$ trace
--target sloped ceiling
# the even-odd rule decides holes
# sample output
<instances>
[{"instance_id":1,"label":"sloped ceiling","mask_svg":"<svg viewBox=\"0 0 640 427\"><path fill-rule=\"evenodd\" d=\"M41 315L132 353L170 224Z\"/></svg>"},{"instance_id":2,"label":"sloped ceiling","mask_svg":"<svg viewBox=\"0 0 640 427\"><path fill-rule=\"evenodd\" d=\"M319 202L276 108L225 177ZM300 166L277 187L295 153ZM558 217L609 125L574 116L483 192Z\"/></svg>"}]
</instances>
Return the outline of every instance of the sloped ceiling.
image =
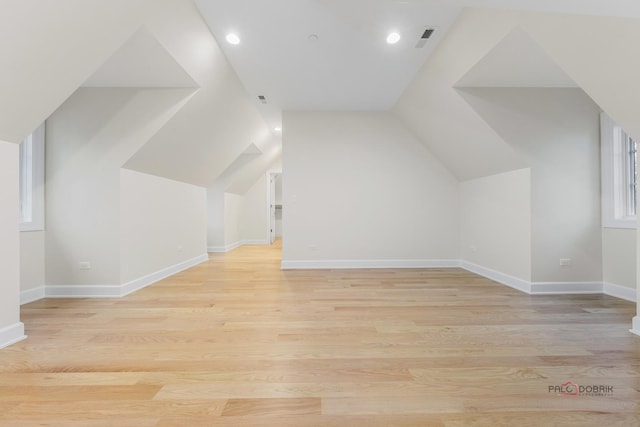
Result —
<instances>
[{"instance_id":1,"label":"sloped ceiling","mask_svg":"<svg viewBox=\"0 0 640 427\"><path fill-rule=\"evenodd\" d=\"M454 85L459 88L466 87L578 87L575 82L530 36L518 26L506 36L483 58L474 66Z\"/></svg>"},{"instance_id":2,"label":"sloped ceiling","mask_svg":"<svg viewBox=\"0 0 640 427\"><path fill-rule=\"evenodd\" d=\"M2 77L0 81L0 139L11 142L19 142L39 125L54 111L133 33L139 28L144 15L152 0L61 0L51 1L29 0L2 0L0 16L0 68Z\"/></svg>"},{"instance_id":3,"label":"sloped ceiling","mask_svg":"<svg viewBox=\"0 0 640 427\"><path fill-rule=\"evenodd\" d=\"M258 179L262 175L277 162L281 160L282 151L280 142L274 138L265 143L259 148L254 144L250 144L226 169L215 181L209 188L213 190L241 195L245 194Z\"/></svg>"},{"instance_id":4,"label":"sloped ceiling","mask_svg":"<svg viewBox=\"0 0 640 427\"><path fill-rule=\"evenodd\" d=\"M163 47L199 86L198 90L175 116L146 143L124 166L128 169L207 187L252 143L259 147L273 136L252 103L234 71L230 66L208 28L191 2L171 1L147 23L148 30L156 37Z\"/></svg>"},{"instance_id":5,"label":"sloped ceiling","mask_svg":"<svg viewBox=\"0 0 640 427\"><path fill-rule=\"evenodd\" d=\"M625 16L640 16L640 2L632 0L270 0L194 0L196 4L244 85L251 94L253 101L271 127L279 126L282 111L300 111L389 110L439 43L447 37L449 28L464 8L486 8L588 15ZM423 49L414 48L424 29L430 27L438 28ZM402 39L392 47L384 41L390 31L397 31ZM228 32L235 32L241 39L240 45L231 45L224 40ZM257 97L260 93L270 100L268 105L259 104Z\"/></svg>"},{"instance_id":6,"label":"sloped ceiling","mask_svg":"<svg viewBox=\"0 0 640 427\"><path fill-rule=\"evenodd\" d=\"M264 154L254 159L234 175L226 189L227 192L244 195L255 183L255 182L277 163L281 161L282 155L282 147L278 144L272 144Z\"/></svg>"},{"instance_id":7,"label":"sloped ceiling","mask_svg":"<svg viewBox=\"0 0 640 427\"><path fill-rule=\"evenodd\" d=\"M419 72L392 110L400 119L433 153L459 180L467 180L526 167L526 162L486 122L460 95L455 88L456 83L487 56L515 27L513 23L502 25L489 25L481 20L475 19L475 10L466 10L458 19L445 39Z\"/></svg>"},{"instance_id":8,"label":"sloped ceiling","mask_svg":"<svg viewBox=\"0 0 640 427\"><path fill-rule=\"evenodd\" d=\"M146 87L157 88L165 87L178 88L198 88L197 84L147 29L141 28L113 55L90 77L84 82L83 87L135 87L142 88Z\"/></svg>"},{"instance_id":9,"label":"sloped ceiling","mask_svg":"<svg viewBox=\"0 0 640 427\"><path fill-rule=\"evenodd\" d=\"M486 122L465 100L464 87L579 87L633 136L640 135L640 126L635 118L640 117L640 81L636 72L640 67L640 19L586 16L479 9L467 9L461 15L446 38L421 70L392 110L461 181L517 169L528 166L527 162L502 138ZM598 37L594 37L594 29L598 29Z\"/></svg>"},{"instance_id":10,"label":"sloped ceiling","mask_svg":"<svg viewBox=\"0 0 640 427\"><path fill-rule=\"evenodd\" d=\"M179 108L171 109L173 116L135 147L140 149L131 155L124 167L146 173L202 186L209 186L250 143L260 144L273 137L191 0L58 0L54 2L43 2L39 0L8 0L3 2L0 17L0 66L2 73L0 86L0 139L18 143L81 87L183 89L195 92L179 101Z\"/></svg>"},{"instance_id":11,"label":"sloped ceiling","mask_svg":"<svg viewBox=\"0 0 640 427\"><path fill-rule=\"evenodd\" d=\"M636 139L640 139L640 101L640 80L638 72L640 66L640 19L633 18L553 15L549 14L532 14L522 18L522 27L553 59L599 106L631 135ZM636 6L640 6L640 2L634 2Z\"/></svg>"}]
</instances>

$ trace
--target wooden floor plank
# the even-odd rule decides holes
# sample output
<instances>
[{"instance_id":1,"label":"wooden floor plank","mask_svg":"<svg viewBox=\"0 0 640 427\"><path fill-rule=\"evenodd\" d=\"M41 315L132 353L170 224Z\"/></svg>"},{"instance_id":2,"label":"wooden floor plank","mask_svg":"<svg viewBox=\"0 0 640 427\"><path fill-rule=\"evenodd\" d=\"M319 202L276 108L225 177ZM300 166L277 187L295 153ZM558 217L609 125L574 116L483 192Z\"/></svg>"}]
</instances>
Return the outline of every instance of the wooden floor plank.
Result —
<instances>
[{"instance_id":1,"label":"wooden floor plank","mask_svg":"<svg viewBox=\"0 0 640 427\"><path fill-rule=\"evenodd\" d=\"M280 271L280 243L270 246L244 246L226 254L212 254L209 261L121 299L46 299L22 306L22 316L29 339L0 351L0 426L212 426L428 426L443 427L516 425L521 426L640 426L640 339L627 331L637 308L631 303L603 295L530 296L460 269L344 270ZM551 389L566 383L612 387L607 394L565 396Z\"/></svg>"},{"instance_id":2,"label":"wooden floor plank","mask_svg":"<svg viewBox=\"0 0 640 427\"><path fill-rule=\"evenodd\" d=\"M321 402L320 398L286 398L282 399L276 398L258 398L256 399L230 399L225 406L222 416L262 416L285 415L294 415L298 416L317 415L321 414Z\"/></svg>"}]
</instances>

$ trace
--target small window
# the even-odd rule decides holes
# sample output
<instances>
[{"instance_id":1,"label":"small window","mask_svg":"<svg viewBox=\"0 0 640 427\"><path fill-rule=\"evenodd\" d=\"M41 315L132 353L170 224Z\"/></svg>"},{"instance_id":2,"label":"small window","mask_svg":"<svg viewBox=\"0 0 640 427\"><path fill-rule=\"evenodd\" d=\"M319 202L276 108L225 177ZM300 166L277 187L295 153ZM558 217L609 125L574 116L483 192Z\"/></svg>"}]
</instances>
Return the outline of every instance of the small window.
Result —
<instances>
[{"instance_id":1,"label":"small window","mask_svg":"<svg viewBox=\"0 0 640 427\"><path fill-rule=\"evenodd\" d=\"M606 114L602 112L601 119L602 203L602 210L603 226L610 228L636 228L637 194L637 144L629 135Z\"/></svg>"},{"instance_id":2,"label":"small window","mask_svg":"<svg viewBox=\"0 0 640 427\"><path fill-rule=\"evenodd\" d=\"M45 128L43 123L31 134L24 139L20 146L20 221L21 231L35 231L44 230L44 150Z\"/></svg>"},{"instance_id":3,"label":"small window","mask_svg":"<svg viewBox=\"0 0 640 427\"><path fill-rule=\"evenodd\" d=\"M637 143L630 137L619 127L620 135L625 152L624 157L625 168L624 172L625 176L625 181L623 184L626 188L625 212L624 213L626 217L636 217L637 201Z\"/></svg>"}]
</instances>

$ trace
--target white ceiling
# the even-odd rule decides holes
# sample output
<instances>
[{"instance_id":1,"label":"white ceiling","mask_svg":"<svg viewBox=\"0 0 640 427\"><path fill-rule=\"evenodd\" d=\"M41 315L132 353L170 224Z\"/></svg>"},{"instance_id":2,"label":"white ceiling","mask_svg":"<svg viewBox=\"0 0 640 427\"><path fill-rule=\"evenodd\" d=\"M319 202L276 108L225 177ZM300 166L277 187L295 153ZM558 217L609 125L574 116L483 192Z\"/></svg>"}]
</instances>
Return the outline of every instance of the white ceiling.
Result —
<instances>
[{"instance_id":1,"label":"white ceiling","mask_svg":"<svg viewBox=\"0 0 640 427\"><path fill-rule=\"evenodd\" d=\"M585 14L640 17L640 1L634 0L267 0L194 0L225 54L270 127L280 126L282 110L387 110L391 108L452 24L463 7L482 7ZM423 49L414 48L426 27L438 27L436 31ZM403 38L395 45L388 45L384 40L390 31L398 31ZM242 41L239 45L231 45L224 40L229 31L236 33ZM265 106L258 101L258 95L265 95L269 103ZM317 35L317 41L310 40L309 35Z\"/></svg>"},{"instance_id":2,"label":"white ceiling","mask_svg":"<svg viewBox=\"0 0 640 427\"><path fill-rule=\"evenodd\" d=\"M509 34L459 80L455 86L460 88L465 87L553 87L557 88L570 87L578 87L574 80L524 31L520 28L516 28Z\"/></svg>"},{"instance_id":3,"label":"white ceiling","mask_svg":"<svg viewBox=\"0 0 640 427\"><path fill-rule=\"evenodd\" d=\"M149 31L143 28L138 31L117 50L82 86L87 87L136 87L159 88L163 87L186 88L194 88L198 86L185 70L184 70Z\"/></svg>"}]
</instances>

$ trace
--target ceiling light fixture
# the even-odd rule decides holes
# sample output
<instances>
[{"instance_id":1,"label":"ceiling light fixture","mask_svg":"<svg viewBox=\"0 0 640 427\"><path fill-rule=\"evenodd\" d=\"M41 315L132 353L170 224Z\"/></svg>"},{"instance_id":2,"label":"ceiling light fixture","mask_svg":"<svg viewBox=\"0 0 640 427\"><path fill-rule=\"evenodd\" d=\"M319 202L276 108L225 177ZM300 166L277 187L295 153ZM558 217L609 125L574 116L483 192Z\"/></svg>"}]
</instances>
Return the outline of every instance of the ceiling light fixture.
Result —
<instances>
[{"instance_id":1,"label":"ceiling light fixture","mask_svg":"<svg viewBox=\"0 0 640 427\"><path fill-rule=\"evenodd\" d=\"M282 128L280 127L275 127L274 130L276 132L281 132L282 130Z\"/></svg>"},{"instance_id":2,"label":"ceiling light fixture","mask_svg":"<svg viewBox=\"0 0 640 427\"><path fill-rule=\"evenodd\" d=\"M240 43L240 39L237 35L233 33L230 33L226 35L226 38L227 42L233 45L237 45Z\"/></svg>"},{"instance_id":3,"label":"ceiling light fixture","mask_svg":"<svg viewBox=\"0 0 640 427\"><path fill-rule=\"evenodd\" d=\"M392 32L387 36L386 41L389 44L395 44L399 41L401 37L400 34L396 32Z\"/></svg>"}]
</instances>

